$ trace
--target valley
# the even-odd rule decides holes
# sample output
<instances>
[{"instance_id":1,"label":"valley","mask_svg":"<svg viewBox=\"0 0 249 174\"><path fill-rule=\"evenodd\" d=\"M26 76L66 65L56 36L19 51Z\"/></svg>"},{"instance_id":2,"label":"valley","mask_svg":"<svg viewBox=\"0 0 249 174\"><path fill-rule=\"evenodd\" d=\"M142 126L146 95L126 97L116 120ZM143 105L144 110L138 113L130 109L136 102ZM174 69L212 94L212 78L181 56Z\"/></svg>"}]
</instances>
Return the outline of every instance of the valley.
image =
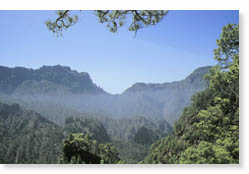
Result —
<instances>
[{"instance_id":1,"label":"valley","mask_svg":"<svg viewBox=\"0 0 249 174\"><path fill-rule=\"evenodd\" d=\"M170 83L154 84L136 83L121 94L113 95L101 89L94 84L87 72L79 73L68 67L58 65L54 66L44 66L36 70L19 67L15 68L0 67L0 87L1 117L5 118L2 122L2 130L6 130L6 125L13 127L8 129L10 132L2 133L1 140L7 143L2 144L2 153L4 153L4 149L9 149L8 160L3 156L0 163L58 163L61 157L63 140L69 135L75 133L84 133L88 135L99 143L111 143L117 148L120 160L126 163L137 163L144 159L148 154L151 144L168 135L172 134L174 122L178 119L184 108L190 103L190 99L193 94L206 88L207 84L203 78L210 68L208 67L199 68L183 80ZM47 143L52 151L42 152L43 143ZM20 151L25 151L24 148L30 152L25 156L20 156ZM53 140L43 138L48 132ZM35 136L39 139L30 140L25 137ZM22 123L16 122L12 122L9 120L18 120ZM18 134L12 132L14 126ZM25 132L27 128L31 132ZM35 124L35 127L28 127ZM42 158L38 155L42 153ZM16 110L10 109L16 107Z\"/></svg>"}]
</instances>

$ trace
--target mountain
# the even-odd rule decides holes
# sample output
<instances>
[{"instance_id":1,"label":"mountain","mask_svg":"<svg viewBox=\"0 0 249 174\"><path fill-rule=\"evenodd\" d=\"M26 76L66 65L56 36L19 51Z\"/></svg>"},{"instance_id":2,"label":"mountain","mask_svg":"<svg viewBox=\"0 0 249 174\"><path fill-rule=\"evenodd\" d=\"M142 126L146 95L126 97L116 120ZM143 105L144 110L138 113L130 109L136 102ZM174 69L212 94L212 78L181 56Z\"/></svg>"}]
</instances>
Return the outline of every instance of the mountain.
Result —
<instances>
[{"instance_id":1,"label":"mountain","mask_svg":"<svg viewBox=\"0 0 249 174\"><path fill-rule=\"evenodd\" d=\"M12 95L18 96L16 95L27 96L36 96L37 94L45 96L47 95L50 96L58 96L71 95L71 93L69 89L61 85L56 84L46 80L37 81L33 80L26 80L21 83L21 84L17 86Z\"/></svg>"},{"instance_id":2,"label":"mountain","mask_svg":"<svg viewBox=\"0 0 249 174\"><path fill-rule=\"evenodd\" d=\"M71 111L74 113L99 113L107 115L113 118L123 118L141 116L151 120L165 120L172 125L179 117L185 107L189 105L191 97L193 94L206 88L207 84L203 77L209 71L210 66L199 68L183 80L169 83L156 84L136 83L121 94L117 95L111 95L95 85L92 81L88 73L79 73L68 67L58 65L56 66L44 66L36 70L17 67L15 68L0 67L0 92L17 102L28 109L32 109L38 111L42 115L60 125L63 126L64 120L67 116L72 116Z\"/></svg>"},{"instance_id":3,"label":"mountain","mask_svg":"<svg viewBox=\"0 0 249 174\"><path fill-rule=\"evenodd\" d=\"M33 86L39 86L39 82L43 85L48 82L51 84L45 84L52 87L52 83L56 85L56 87L70 92L75 94L80 93L90 93L97 94L106 93L100 88L95 85L92 81L88 73L84 72L78 73L77 71L73 70L69 67L57 65L55 66L44 66L40 68L35 70L33 69L29 69L21 67L11 68L0 66L0 92L6 94L11 95L17 89L21 91L25 91L26 87L30 87L29 84ZM51 88L50 91L51 93Z\"/></svg>"},{"instance_id":4,"label":"mountain","mask_svg":"<svg viewBox=\"0 0 249 174\"><path fill-rule=\"evenodd\" d=\"M169 82L160 84L154 83L147 83L149 84L143 83L136 83L126 90L125 91L123 94L133 93L137 92L146 91L158 91L168 89L177 88L182 89L180 88L195 87L197 91L198 90L202 89L207 86L202 82L204 82L203 75L204 75L208 72L211 67L212 66L208 66L204 67L198 68L195 70L188 76L183 80L179 81Z\"/></svg>"},{"instance_id":5,"label":"mountain","mask_svg":"<svg viewBox=\"0 0 249 174\"><path fill-rule=\"evenodd\" d=\"M172 133L172 126L182 113L185 107L189 105L191 96L197 92L205 89L208 85L203 76L209 72L209 67L203 67L197 69L183 80L169 83L155 84L137 83L127 89L124 93L117 95L111 95L95 85L87 73L79 73L67 67L57 66L44 66L37 70L22 68L12 68L0 67L0 102L9 104L0 104L0 163L56 163L61 151L61 142L67 134L80 132L89 133L92 138L100 142L113 142L120 153L120 159L130 163L135 163L143 159L148 153L150 145L156 141Z\"/></svg>"},{"instance_id":6,"label":"mountain","mask_svg":"<svg viewBox=\"0 0 249 174\"><path fill-rule=\"evenodd\" d=\"M137 83L132 86L125 91L122 96L130 99L128 103L128 107L131 107L128 110L133 112L132 115L142 115L147 117L152 116L156 118L157 117L166 119L171 125L178 119L184 108L190 104L190 100L192 95L199 91L204 90L207 86L207 82L203 78L204 75L208 73L211 66L203 67L197 69L183 80L169 83L155 84Z\"/></svg>"},{"instance_id":7,"label":"mountain","mask_svg":"<svg viewBox=\"0 0 249 174\"><path fill-rule=\"evenodd\" d=\"M39 163L56 163L60 153L63 136L63 129L56 125L52 122L46 119L39 114L34 111L22 109L18 104L9 105L0 103L0 163Z\"/></svg>"}]
</instances>

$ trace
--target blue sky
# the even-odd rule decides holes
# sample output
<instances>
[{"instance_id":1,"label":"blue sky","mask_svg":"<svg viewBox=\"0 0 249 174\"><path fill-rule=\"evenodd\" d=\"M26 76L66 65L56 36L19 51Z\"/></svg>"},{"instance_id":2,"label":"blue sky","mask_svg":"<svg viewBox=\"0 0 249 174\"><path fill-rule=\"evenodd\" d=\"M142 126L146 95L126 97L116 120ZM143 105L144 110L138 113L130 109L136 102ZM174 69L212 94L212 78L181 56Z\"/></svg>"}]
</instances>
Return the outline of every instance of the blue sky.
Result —
<instances>
[{"instance_id":1,"label":"blue sky","mask_svg":"<svg viewBox=\"0 0 249 174\"><path fill-rule=\"evenodd\" d=\"M94 82L108 92L115 94L122 92L136 82L155 83L161 83L184 79L188 75L195 69L202 66L212 65L216 64L213 58L213 49L216 48L216 41L219 37L223 26L229 23L239 23L239 11L197 11L170 11L166 17L158 25L139 30L135 38L133 33L128 31L128 25L126 25L116 34L110 33L103 23L101 25L91 11L74 12L79 15L79 22L74 26L63 33L63 37L58 38L49 31L45 25L45 21L56 18L55 11L0 11L0 19L1 23L0 32L0 65L4 66L13 67L19 66L36 69L44 65L59 65L70 66L71 68L80 72L88 72Z\"/></svg>"}]
</instances>

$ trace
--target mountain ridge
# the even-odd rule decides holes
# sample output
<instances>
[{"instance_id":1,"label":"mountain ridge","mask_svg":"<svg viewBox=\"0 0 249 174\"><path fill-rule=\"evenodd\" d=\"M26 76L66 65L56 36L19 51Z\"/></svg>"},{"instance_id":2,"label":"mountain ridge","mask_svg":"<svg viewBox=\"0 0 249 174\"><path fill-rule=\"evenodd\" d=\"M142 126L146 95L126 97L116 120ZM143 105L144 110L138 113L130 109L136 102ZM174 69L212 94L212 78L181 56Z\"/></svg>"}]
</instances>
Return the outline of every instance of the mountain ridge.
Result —
<instances>
[{"instance_id":1,"label":"mountain ridge","mask_svg":"<svg viewBox=\"0 0 249 174\"><path fill-rule=\"evenodd\" d=\"M103 94L101 93L108 93L103 90L95 85L87 72L80 72L80 73L74 70L71 70L71 68L66 66L57 65L53 66L43 66L38 69L30 69L22 67L17 67L11 68L3 66L0 66L0 92L4 92L2 93L10 95L13 93L17 86L27 80L33 80L37 81L46 80L52 82L56 84L65 86L67 88L73 93L80 93L84 92L97 93Z\"/></svg>"},{"instance_id":2,"label":"mountain ridge","mask_svg":"<svg viewBox=\"0 0 249 174\"><path fill-rule=\"evenodd\" d=\"M204 73L206 73L206 69L209 69L213 66L202 66L204 67L200 67L196 69L185 78L186 79L169 82L159 83L149 83L139 82L135 83L130 87L125 90L122 94L129 92L135 92L137 90L152 90L150 89L159 90L164 89L164 88L176 83L181 82L185 80L189 80L192 79L193 74L200 73L204 74L200 71L203 71L204 69Z\"/></svg>"},{"instance_id":3,"label":"mountain ridge","mask_svg":"<svg viewBox=\"0 0 249 174\"><path fill-rule=\"evenodd\" d=\"M208 84L203 78L203 77L209 70L211 66L202 67L197 69L194 71L184 79L179 81L161 83L135 83L132 87L128 88L125 92L119 95L113 95L106 92L93 83L88 73L83 72L79 73L71 68L58 65L54 66L44 66L36 70L21 68L14 69L0 66L0 92L4 93L13 97L30 103L26 103L32 110L38 107L42 115L47 115L47 110L49 110L49 107L55 106L71 108L76 111L86 113L92 112L99 113L105 113L117 118L139 116L143 116L152 120L165 119L172 125L179 117L183 110L190 102L191 96L195 93L205 89ZM48 114L49 115L53 118L52 114ZM37 107L33 105L37 103ZM19 74L14 73L19 72Z\"/></svg>"}]
</instances>

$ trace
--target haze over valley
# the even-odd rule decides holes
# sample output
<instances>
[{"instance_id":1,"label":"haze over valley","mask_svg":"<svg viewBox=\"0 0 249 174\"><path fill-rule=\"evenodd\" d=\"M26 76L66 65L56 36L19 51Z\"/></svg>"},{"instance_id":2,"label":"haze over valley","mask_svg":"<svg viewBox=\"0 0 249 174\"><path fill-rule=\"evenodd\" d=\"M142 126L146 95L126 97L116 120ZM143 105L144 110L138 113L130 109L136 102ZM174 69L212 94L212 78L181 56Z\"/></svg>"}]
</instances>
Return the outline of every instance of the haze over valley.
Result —
<instances>
[{"instance_id":1,"label":"haze over valley","mask_svg":"<svg viewBox=\"0 0 249 174\"><path fill-rule=\"evenodd\" d=\"M142 116L152 120L164 119L172 125L179 117L184 108L190 103L191 96L195 93L204 89L207 85L203 77L208 71L210 67L206 67L198 68L183 80L169 83L157 84L136 83L126 90L121 94L115 95L110 94L97 86L93 81L88 73L84 72L80 73L68 67L58 65L54 66L44 66L36 70L20 67L14 68L0 67L0 72L1 76L0 81L0 90L1 94L10 100L17 101L27 108L36 110L43 115L47 115L47 118L53 121L57 120L53 114L55 114L56 110L60 110L61 118L60 122L55 123L62 125L68 113L62 111L66 109L77 112L86 113L98 113L115 119L122 118L129 118L137 116ZM51 113L47 112L51 109Z\"/></svg>"}]
</instances>

